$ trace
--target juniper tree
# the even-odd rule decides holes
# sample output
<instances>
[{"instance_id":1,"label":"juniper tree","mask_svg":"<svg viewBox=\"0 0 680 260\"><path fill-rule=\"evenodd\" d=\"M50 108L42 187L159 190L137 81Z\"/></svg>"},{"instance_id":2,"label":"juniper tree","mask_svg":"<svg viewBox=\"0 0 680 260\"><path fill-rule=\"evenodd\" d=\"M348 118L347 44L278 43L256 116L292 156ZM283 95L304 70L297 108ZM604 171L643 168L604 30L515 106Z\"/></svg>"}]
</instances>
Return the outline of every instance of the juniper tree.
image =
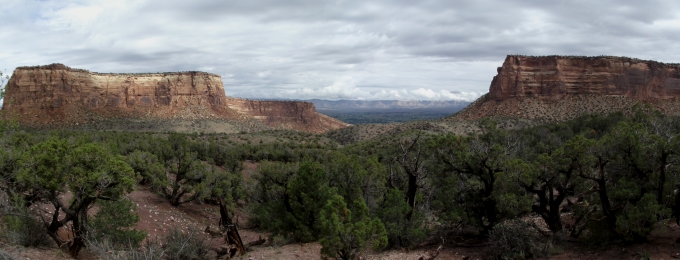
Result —
<instances>
[{"instance_id":1,"label":"juniper tree","mask_svg":"<svg viewBox=\"0 0 680 260\"><path fill-rule=\"evenodd\" d=\"M124 161L123 157L113 155L99 145L90 143L71 145L65 140L53 138L30 148L22 158L21 162L22 168L17 175L17 180L27 193L35 194L37 198L53 205L54 209L50 219L44 219L46 232L61 247L68 250L71 255L76 257L84 244L84 239L88 232L88 210L99 200L117 200L127 193L131 192L135 183L135 173ZM73 237L69 241L58 235L59 230L66 226L70 226ZM64 202L63 197L66 193L70 193L72 198Z\"/></svg>"}]
</instances>

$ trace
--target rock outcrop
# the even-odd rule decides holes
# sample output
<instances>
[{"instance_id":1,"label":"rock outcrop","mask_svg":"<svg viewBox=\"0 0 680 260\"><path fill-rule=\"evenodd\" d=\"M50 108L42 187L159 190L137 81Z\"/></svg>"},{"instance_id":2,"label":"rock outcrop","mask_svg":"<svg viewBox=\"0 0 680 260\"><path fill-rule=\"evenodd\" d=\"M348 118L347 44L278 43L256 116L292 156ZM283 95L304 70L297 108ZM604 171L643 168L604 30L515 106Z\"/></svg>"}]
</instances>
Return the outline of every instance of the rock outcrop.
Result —
<instances>
[{"instance_id":1,"label":"rock outcrop","mask_svg":"<svg viewBox=\"0 0 680 260\"><path fill-rule=\"evenodd\" d=\"M268 101L254 100L235 98L227 98L228 107L236 111L240 114L244 114L264 122L268 125L289 129L293 129L308 132L323 132L348 126L348 124L317 112L313 103L301 101Z\"/></svg>"},{"instance_id":2,"label":"rock outcrop","mask_svg":"<svg viewBox=\"0 0 680 260\"><path fill-rule=\"evenodd\" d=\"M6 95L2 108L15 115L21 124L36 126L55 126L82 123L105 118L171 118L192 120L204 118L238 120L252 118L259 119L276 128L284 128L312 132L321 132L342 127L348 125L318 113L310 103L302 102L264 101L260 106L258 113L252 112L255 101L235 99L226 97L220 75L194 71L186 72L128 74L106 73L95 73L80 69L73 69L61 64L52 64L46 66L20 67L15 70L6 87Z\"/></svg>"},{"instance_id":3,"label":"rock outcrop","mask_svg":"<svg viewBox=\"0 0 680 260\"><path fill-rule=\"evenodd\" d=\"M484 117L514 117L552 121L568 120L583 114L592 113L605 114L618 111L629 112L634 104L642 102L651 104L654 108L668 114L680 115L680 65L641 60L632 58L604 56L592 57L570 56L544 56L540 57L509 55L502 66L497 69L498 73L493 79L488 93L480 98L465 109L452 117L452 119L476 119Z\"/></svg>"}]
</instances>

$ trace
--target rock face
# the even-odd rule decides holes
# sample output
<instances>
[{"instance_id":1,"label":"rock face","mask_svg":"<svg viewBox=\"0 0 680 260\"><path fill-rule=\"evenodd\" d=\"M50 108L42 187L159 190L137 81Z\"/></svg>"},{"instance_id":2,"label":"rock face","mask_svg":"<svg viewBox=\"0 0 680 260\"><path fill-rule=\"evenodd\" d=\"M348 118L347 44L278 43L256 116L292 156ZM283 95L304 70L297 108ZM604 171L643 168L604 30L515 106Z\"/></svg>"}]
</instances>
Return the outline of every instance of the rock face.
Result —
<instances>
[{"instance_id":1,"label":"rock face","mask_svg":"<svg viewBox=\"0 0 680 260\"><path fill-rule=\"evenodd\" d=\"M7 85L3 108L16 115L21 124L37 126L82 123L97 119L115 117L200 119L206 118L239 120L254 117L274 126L311 132L320 132L346 126L346 124L317 113L313 106L304 102L290 106L290 102L266 101L260 110L268 112L254 113L250 112L257 101L242 100L228 98L225 94L221 77L217 75L203 72L185 72L130 74L94 73L80 69L73 69L61 64L52 64L46 66L20 67L15 70Z\"/></svg>"},{"instance_id":2,"label":"rock face","mask_svg":"<svg viewBox=\"0 0 680 260\"><path fill-rule=\"evenodd\" d=\"M680 115L677 104L680 93L680 65L641 60L632 58L604 56L593 57L559 56L549 56L537 57L510 55L498 69L498 73L493 79L488 93L453 118L474 119L489 116L507 116L554 121L566 120L587 113L607 113L630 110L633 104L645 102L666 113Z\"/></svg>"},{"instance_id":3,"label":"rock face","mask_svg":"<svg viewBox=\"0 0 680 260\"><path fill-rule=\"evenodd\" d=\"M643 101L649 101L674 98L680 94L680 66L636 59L628 58L603 56L599 57L568 57L554 56L538 57L516 56L507 57L502 67L498 68L498 74L492 81L488 97L497 100L504 100L519 97L535 97L556 100L568 95L577 94L590 94L624 96Z\"/></svg>"}]
</instances>

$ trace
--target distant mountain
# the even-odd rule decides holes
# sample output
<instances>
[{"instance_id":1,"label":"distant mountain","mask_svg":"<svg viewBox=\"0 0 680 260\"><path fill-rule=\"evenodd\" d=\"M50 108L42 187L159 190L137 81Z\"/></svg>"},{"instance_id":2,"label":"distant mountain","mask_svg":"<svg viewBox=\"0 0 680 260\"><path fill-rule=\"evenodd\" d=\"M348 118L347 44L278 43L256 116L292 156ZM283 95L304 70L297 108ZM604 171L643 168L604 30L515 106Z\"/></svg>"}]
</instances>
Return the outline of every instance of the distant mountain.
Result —
<instances>
[{"instance_id":1,"label":"distant mountain","mask_svg":"<svg viewBox=\"0 0 680 260\"><path fill-rule=\"evenodd\" d=\"M397 110L427 109L444 110L453 110L458 111L470 104L470 102L458 100L410 100L406 101L402 100L327 100L314 99L310 100L305 100L313 103L318 110L323 111L333 110L342 111L374 111Z\"/></svg>"},{"instance_id":2,"label":"distant mountain","mask_svg":"<svg viewBox=\"0 0 680 260\"><path fill-rule=\"evenodd\" d=\"M446 117L451 115L461 110L471 103L470 102L453 100L449 101L437 101L423 100L417 101L381 100L316 100L304 100L313 103L319 112L350 124L381 124L436 119Z\"/></svg>"}]
</instances>

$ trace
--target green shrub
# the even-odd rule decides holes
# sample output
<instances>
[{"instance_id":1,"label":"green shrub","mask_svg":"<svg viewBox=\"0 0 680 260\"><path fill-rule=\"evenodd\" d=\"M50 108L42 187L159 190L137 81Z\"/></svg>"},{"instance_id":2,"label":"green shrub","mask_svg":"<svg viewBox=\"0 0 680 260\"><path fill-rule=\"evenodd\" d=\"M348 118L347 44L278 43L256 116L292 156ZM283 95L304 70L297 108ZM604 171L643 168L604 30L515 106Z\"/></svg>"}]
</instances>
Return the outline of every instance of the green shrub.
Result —
<instances>
[{"instance_id":1,"label":"green shrub","mask_svg":"<svg viewBox=\"0 0 680 260\"><path fill-rule=\"evenodd\" d=\"M44 230L43 225L31 216L26 215L24 216L7 216L3 219L6 224L4 228L5 232L4 236L8 239L10 243L20 245L27 247L34 247L50 245L52 241Z\"/></svg>"},{"instance_id":2,"label":"green shrub","mask_svg":"<svg viewBox=\"0 0 680 260\"><path fill-rule=\"evenodd\" d=\"M411 209L407 202L404 200L405 196L401 190L395 189L389 189L385 195L385 199L378 211L377 214L387 230L387 236L391 246L404 247L412 247L419 244L425 240L429 232L424 223L424 215L419 211L414 211L410 220L405 216Z\"/></svg>"},{"instance_id":3,"label":"green shrub","mask_svg":"<svg viewBox=\"0 0 680 260\"><path fill-rule=\"evenodd\" d=\"M300 242L307 242L317 240L321 234L319 219L319 213L334 191L328 187L328 180L322 165L317 162L302 162L297 170L292 164L270 163L264 163L259 167L258 186L253 197L256 202L253 208L253 217L252 224L256 224L275 235L280 235L287 238L291 237Z\"/></svg>"},{"instance_id":4,"label":"green shrub","mask_svg":"<svg viewBox=\"0 0 680 260\"><path fill-rule=\"evenodd\" d=\"M4 226L2 227L3 235L10 243L27 247L31 246L33 247L50 245L51 241L50 238L45 231L43 224L38 221L31 213L29 209L24 206L23 200L16 198L11 201L8 214L3 217Z\"/></svg>"},{"instance_id":5,"label":"green shrub","mask_svg":"<svg viewBox=\"0 0 680 260\"><path fill-rule=\"evenodd\" d=\"M323 258L350 259L357 259L359 253L367 246L372 245L373 249L378 250L384 248L387 244L387 237L385 228L381 221L377 218L370 218L368 215L368 208L362 198L358 198L353 204L352 210L348 209L343 197L336 194L329 199L327 204L323 208L320 214L321 229L323 233L320 243L322 246L321 253Z\"/></svg>"},{"instance_id":6,"label":"green shrub","mask_svg":"<svg viewBox=\"0 0 680 260\"><path fill-rule=\"evenodd\" d=\"M90 232L88 235L97 240L101 240L105 239L112 243L114 247L120 248L129 247L137 248L147 235L145 231L132 229L139 220L138 216L135 212L136 208L135 204L130 200L124 199L117 201L102 201L98 203L101 207L97 213L90 222Z\"/></svg>"},{"instance_id":7,"label":"green shrub","mask_svg":"<svg viewBox=\"0 0 680 260\"><path fill-rule=\"evenodd\" d=\"M627 241L635 241L640 242L646 240L646 237L652 232L655 223L657 223L660 217L664 219L670 217L670 209L658 204L653 195L648 193L644 195L640 201L627 207L624 212L617 220L616 224L619 231Z\"/></svg>"}]
</instances>

